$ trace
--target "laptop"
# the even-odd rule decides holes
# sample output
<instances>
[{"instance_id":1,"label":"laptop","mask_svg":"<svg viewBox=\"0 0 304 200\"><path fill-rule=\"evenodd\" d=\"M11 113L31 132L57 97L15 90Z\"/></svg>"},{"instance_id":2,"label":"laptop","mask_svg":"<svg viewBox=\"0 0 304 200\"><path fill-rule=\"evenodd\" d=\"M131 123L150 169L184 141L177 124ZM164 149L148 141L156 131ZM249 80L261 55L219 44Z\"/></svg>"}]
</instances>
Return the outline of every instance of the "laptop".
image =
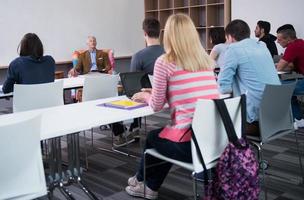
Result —
<instances>
[{"instance_id":1,"label":"laptop","mask_svg":"<svg viewBox=\"0 0 304 200\"><path fill-rule=\"evenodd\" d=\"M121 83L125 92L126 96L130 98L136 93L141 91L142 88L152 88L151 82L150 82L148 74L147 74L144 72L126 72L124 73L120 73L119 76L120 74Z\"/></svg>"}]
</instances>

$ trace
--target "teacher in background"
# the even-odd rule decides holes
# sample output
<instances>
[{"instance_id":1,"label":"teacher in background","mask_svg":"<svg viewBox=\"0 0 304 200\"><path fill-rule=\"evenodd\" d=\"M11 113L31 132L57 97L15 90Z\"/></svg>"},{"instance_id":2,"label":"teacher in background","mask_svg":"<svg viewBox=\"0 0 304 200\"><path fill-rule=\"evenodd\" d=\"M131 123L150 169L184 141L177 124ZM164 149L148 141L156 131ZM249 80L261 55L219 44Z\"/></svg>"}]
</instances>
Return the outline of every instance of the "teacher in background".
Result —
<instances>
[{"instance_id":1,"label":"teacher in background","mask_svg":"<svg viewBox=\"0 0 304 200\"><path fill-rule=\"evenodd\" d=\"M87 41L88 50L81 54L79 56L78 62L75 68L74 68L69 71L69 75L75 77L79 75L80 74L86 74L90 72L97 72L108 73L109 70L111 70L111 67L109 58L108 53L105 52L96 48L97 44L96 38L93 36L88 36Z\"/></svg>"},{"instance_id":2,"label":"teacher in background","mask_svg":"<svg viewBox=\"0 0 304 200\"><path fill-rule=\"evenodd\" d=\"M22 39L18 47L18 51L20 56L11 62L8 69L6 81L4 83L2 89L4 93L8 93L13 92L14 88L14 84L36 84L52 82L54 81L55 73L55 62L53 58L49 55L43 56L44 51L43 49L43 45L41 41L38 36L34 33L26 33Z\"/></svg>"}]
</instances>

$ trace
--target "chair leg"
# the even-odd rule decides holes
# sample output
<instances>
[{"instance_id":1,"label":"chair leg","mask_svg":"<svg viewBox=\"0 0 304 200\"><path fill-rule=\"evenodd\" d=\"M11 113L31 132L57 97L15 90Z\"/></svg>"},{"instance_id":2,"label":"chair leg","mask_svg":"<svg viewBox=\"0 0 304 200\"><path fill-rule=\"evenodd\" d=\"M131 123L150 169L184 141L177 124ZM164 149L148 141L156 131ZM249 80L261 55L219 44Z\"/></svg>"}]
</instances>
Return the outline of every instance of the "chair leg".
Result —
<instances>
[{"instance_id":1,"label":"chair leg","mask_svg":"<svg viewBox=\"0 0 304 200\"><path fill-rule=\"evenodd\" d=\"M88 171L88 155L87 150L86 137L86 133L84 130L84 141L85 155L85 162L86 168Z\"/></svg>"},{"instance_id":2,"label":"chair leg","mask_svg":"<svg viewBox=\"0 0 304 200\"><path fill-rule=\"evenodd\" d=\"M262 170L263 182L264 189L265 199L266 200L268 199L267 195L266 180L265 174L265 170L262 166ZM261 146L260 148L260 154L259 152L260 156L260 161L263 161L263 154Z\"/></svg>"},{"instance_id":3,"label":"chair leg","mask_svg":"<svg viewBox=\"0 0 304 200\"><path fill-rule=\"evenodd\" d=\"M91 128L91 144L92 148L94 148L93 143L93 128Z\"/></svg>"},{"instance_id":4,"label":"chair leg","mask_svg":"<svg viewBox=\"0 0 304 200\"><path fill-rule=\"evenodd\" d=\"M295 138L297 147L298 154L300 167L300 171L302 178L302 183L304 183L304 175L302 162L300 150L298 139L296 130L294 133L295 134Z\"/></svg>"},{"instance_id":5,"label":"chair leg","mask_svg":"<svg viewBox=\"0 0 304 200\"><path fill-rule=\"evenodd\" d=\"M143 160L144 158L143 163L143 167L144 165L143 169L144 168L143 172L144 180L143 184L144 182L144 199L146 196L146 154L145 151L143 157L144 155Z\"/></svg>"},{"instance_id":6,"label":"chair leg","mask_svg":"<svg viewBox=\"0 0 304 200\"><path fill-rule=\"evenodd\" d=\"M197 192L197 182L195 177L195 173L192 174L193 184L193 190L194 200L198 200L199 196Z\"/></svg>"}]
</instances>

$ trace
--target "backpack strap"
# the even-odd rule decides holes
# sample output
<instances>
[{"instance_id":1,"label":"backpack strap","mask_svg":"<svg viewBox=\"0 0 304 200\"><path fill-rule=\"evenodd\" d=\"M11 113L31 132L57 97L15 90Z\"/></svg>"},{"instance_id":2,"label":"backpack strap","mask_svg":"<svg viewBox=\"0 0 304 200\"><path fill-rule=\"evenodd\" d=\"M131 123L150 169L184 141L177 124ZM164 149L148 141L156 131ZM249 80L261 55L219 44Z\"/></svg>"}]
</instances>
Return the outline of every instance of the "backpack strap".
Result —
<instances>
[{"instance_id":1,"label":"backpack strap","mask_svg":"<svg viewBox=\"0 0 304 200\"><path fill-rule=\"evenodd\" d=\"M198 144L197 139L196 139L194 131L193 132L192 127L191 125L192 135L192 139L196 148L196 149L200 163L202 164L204 171L203 170L204 176L204 180L205 190L206 192L206 188L209 180L208 176L207 169L206 165L202 156L202 154L200 150L200 148Z\"/></svg>"},{"instance_id":2,"label":"backpack strap","mask_svg":"<svg viewBox=\"0 0 304 200\"><path fill-rule=\"evenodd\" d=\"M229 142L233 143L236 147L241 148L242 148L242 145L238 142L238 138L232 121L228 111L224 100L222 99L216 99L214 101L222 120L226 131ZM242 137L245 138L245 133L246 113L246 104L245 95L242 95L241 98L241 109L242 127L241 129L242 133Z\"/></svg>"}]
</instances>

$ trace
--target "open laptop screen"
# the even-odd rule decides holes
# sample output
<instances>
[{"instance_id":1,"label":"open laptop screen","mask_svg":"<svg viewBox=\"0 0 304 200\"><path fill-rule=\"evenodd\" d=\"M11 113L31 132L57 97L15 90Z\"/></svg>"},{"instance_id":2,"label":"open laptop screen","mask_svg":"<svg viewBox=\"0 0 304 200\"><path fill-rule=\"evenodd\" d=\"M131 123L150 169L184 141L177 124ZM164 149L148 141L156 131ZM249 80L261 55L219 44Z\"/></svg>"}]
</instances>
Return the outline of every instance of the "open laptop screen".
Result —
<instances>
[{"instance_id":1,"label":"open laptop screen","mask_svg":"<svg viewBox=\"0 0 304 200\"><path fill-rule=\"evenodd\" d=\"M152 88L148 75L149 74L145 74L145 72L126 72L124 73L120 73L119 76L120 74L121 83L124 89L126 96L130 98L131 97L136 93L141 91L142 88Z\"/></svg>"}]
</instances>

